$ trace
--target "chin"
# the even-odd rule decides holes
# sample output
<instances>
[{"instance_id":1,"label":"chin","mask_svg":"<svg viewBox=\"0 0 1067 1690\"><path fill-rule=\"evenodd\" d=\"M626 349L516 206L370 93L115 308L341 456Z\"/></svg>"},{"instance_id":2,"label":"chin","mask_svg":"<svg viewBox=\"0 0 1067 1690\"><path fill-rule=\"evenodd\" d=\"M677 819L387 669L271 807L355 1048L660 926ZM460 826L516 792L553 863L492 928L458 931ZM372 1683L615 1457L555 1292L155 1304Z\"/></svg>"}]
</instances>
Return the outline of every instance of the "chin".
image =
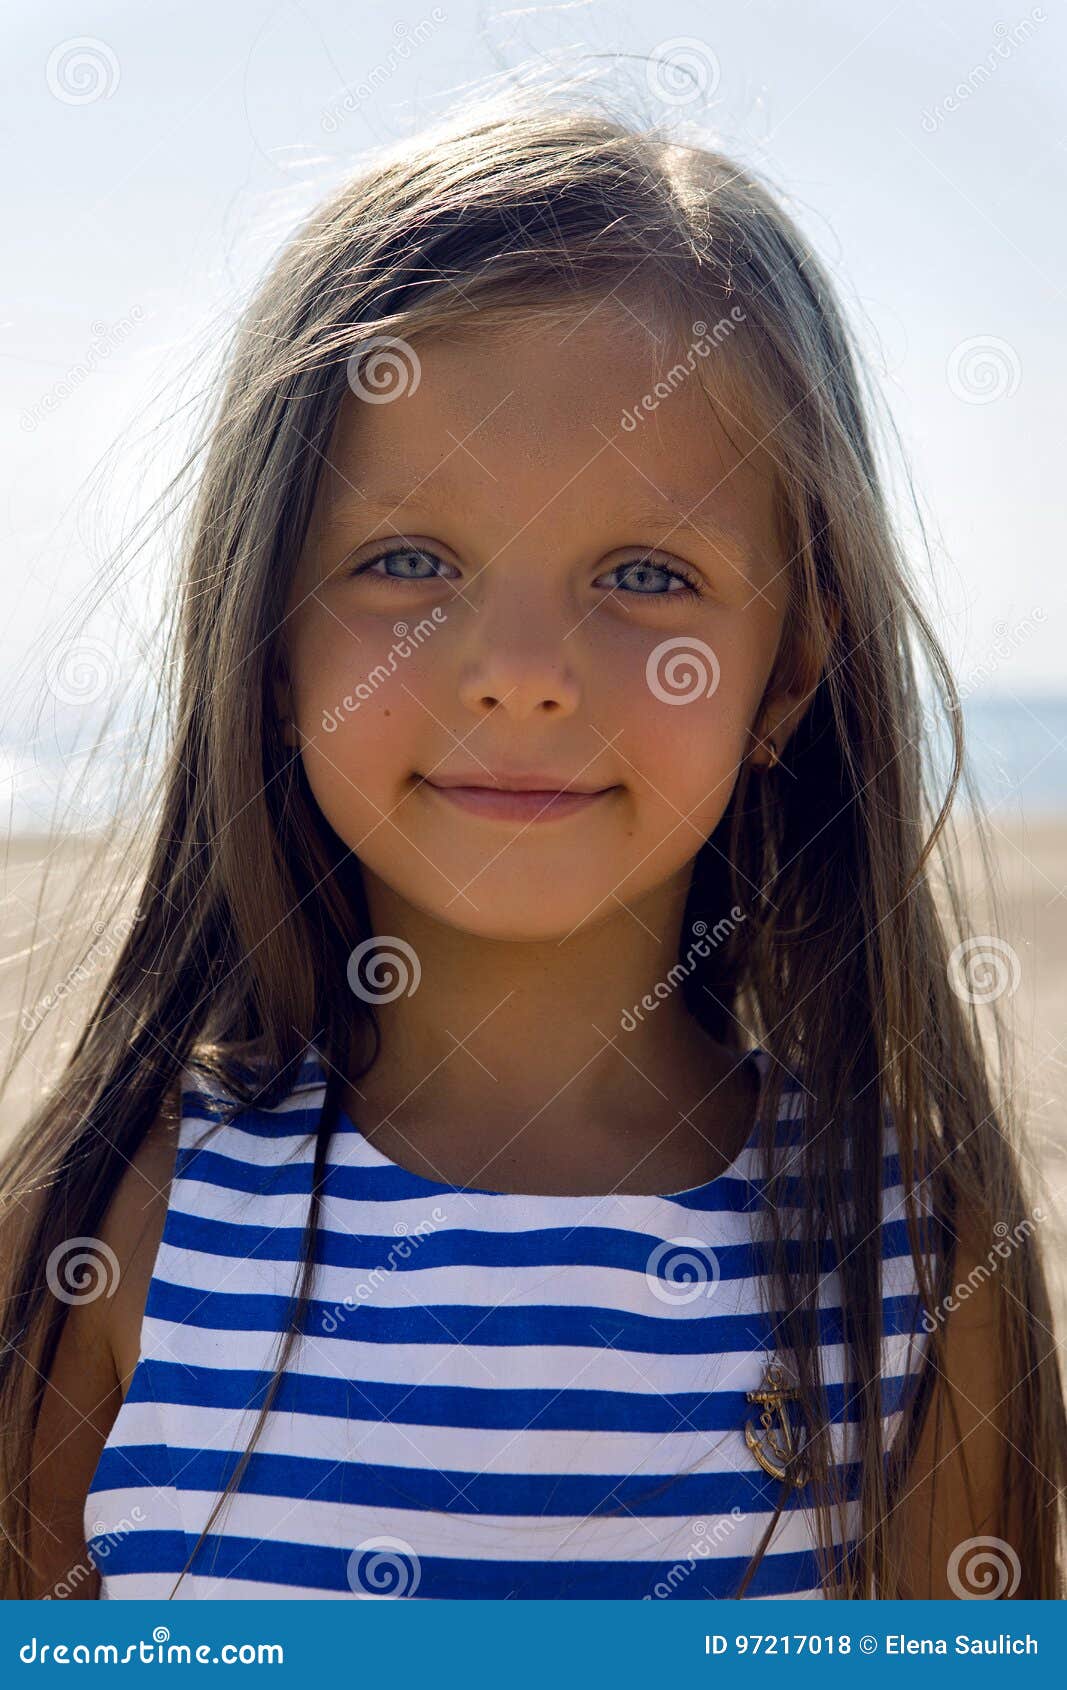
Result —
<instances>
[{"instance_id":1,"label":"chin","mask_svg":"<svg viewBox=\"0 0 1067 1690\"><path fill-rule=\"evenodd\" d=\"M474 909L466 898L446 899L439 908L419 899L420 907L443 925L478 938L509 943L557 943L575 934L578 929L597 925L617 912L617 906L606 892L580 905L576 900L515 898L514 889L509 897L497 898L480 892L476 882L466 889L478 907Z\"/></svg>"}]
</instances>

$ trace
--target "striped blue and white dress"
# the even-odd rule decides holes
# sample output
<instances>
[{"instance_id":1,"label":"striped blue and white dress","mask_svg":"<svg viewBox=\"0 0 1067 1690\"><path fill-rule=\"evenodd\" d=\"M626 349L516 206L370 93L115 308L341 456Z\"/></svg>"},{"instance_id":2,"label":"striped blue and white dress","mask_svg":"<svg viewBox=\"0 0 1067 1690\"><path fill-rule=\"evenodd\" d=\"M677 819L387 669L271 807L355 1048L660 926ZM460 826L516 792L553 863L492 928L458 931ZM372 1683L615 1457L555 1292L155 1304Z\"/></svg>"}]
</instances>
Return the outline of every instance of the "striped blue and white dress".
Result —
<instances>
[{"instance_id":1,"label":"striped blue and white dress","mask_svg":"<svg viewBox=\"0 0 1067 1690\"><path fill-rule=\"evenodd\" d=\"M761 1201L753 1136L725 1174L673 1195L523 1195L457 1187L414 1175L384 1156L344 1114L330 1146L312 1303L250 1463L183 1578L177 1579L250 1437L272 1373L296 1278L326 1072L312 1044L293 1093L273 1110L247 1110L199 1143L221 1112L189 1070L184 1074L179 1145L166 1219L147 1297L137 1366L91 1482L83 1521L106 1598L711 1598L732 1596L783 1490L760 1466L744 1437L760 1410L747 1401L774 1357L773 1321L764 1311L751 1220ZM914 1383L925 1339L905 1229L900 1172L887 1117L883 1180L884 1409L893 1429ZM802 1491L795 1490L746 1595L819 1597L814 1528ZM825 1374L830 1384L835 1458L847 1467L852 1429L843 1410L841 1324L835 1273L827 1274L821 1292ZM777 1136L786 1153L803 1131L800 1089L793 1085L782 1098ZM760 1047L748 1054L764 1086L770 1058Z\"/></svg>"}]
</instances>

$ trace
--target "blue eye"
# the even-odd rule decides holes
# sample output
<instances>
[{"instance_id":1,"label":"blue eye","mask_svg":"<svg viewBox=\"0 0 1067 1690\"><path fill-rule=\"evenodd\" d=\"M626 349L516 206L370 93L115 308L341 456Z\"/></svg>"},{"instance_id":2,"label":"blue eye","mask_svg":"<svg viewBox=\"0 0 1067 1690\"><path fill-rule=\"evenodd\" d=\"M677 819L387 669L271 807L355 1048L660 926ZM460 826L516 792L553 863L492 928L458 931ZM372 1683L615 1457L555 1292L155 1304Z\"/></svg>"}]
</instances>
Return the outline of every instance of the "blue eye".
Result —
<instances>
[{"instance_id":1,"label":"blue eye","mask_svg":"<svg viewBox=\"0 0 1067 1690\"><path fill-rule=\"evenodd\" d=\"M654 587L649 590L638 584L636 596L667 598L700 597L700 589L693 579L675 568L646 557L615 566L607 573L627 572L646 581L657 576L679 583L677 588L667 587L663 592Z\"/></svg>"},{"instance_id":2,"label":"blue eye","mask_svg":"<svg viewBox=\"0 0 1067 1690\"><path fill-rule=\"evenodd\" d=\"M400 546L382 552L367 560L353 571L354 576L369 573L373 567L379 563L387 564L397 559L419 559L426 563L433 564L441 561L433 554L419 547L407 546ZM400 584L412 581L420 582L434 579L440 572L432 568L429 574L414 574L404 571L395 574L386 570L377 578Z\"/></svg>"},{"instance_id":3,"label":"blue eye","mask_svg":"<svg viewBox=\"0 0 1067 1690\"><path fill-rule=\"evenodd\" d=\"M613 567L607 574L629 576L632 583L623 589L634 596L663 599L700 598L701 589L697 582L677 568L644 556ZM377 579L398 585L450 578L442 574L441 559L435 554L419 546L401 545L381 552L366 560L352 571L353 576L375 574ZM429 566L428 572L416 573L413 568L399 566L401 559L405 565L416 559ZM399 563L396 572L388 568L378 572L378 564L389 565L395 561ZM660 583L677 583L677 585L656 585L658 576Z\"/></svg>"}]
</instances>

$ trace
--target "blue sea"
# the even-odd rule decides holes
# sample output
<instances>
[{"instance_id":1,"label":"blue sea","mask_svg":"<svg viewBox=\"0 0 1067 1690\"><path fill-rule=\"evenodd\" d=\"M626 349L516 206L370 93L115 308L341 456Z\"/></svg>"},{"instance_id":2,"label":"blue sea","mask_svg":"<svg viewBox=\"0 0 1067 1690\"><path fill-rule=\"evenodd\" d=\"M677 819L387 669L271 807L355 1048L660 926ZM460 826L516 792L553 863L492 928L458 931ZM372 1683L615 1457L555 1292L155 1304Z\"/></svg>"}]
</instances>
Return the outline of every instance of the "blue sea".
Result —
<instances>
[{"instance_id":1,"label":"blue sea","mask_svg":"<svg viewBox=\"0 0 1067 1690\"><path fill-rule=\"evenodd\" d=\"M1000 818L1067 813L1067 694L986 694L963 700L964 732L970 768L981 802ZM142 749L136 729L114 730L97 754L87 760L88 739L72 729L66 745L54 734L40 736L34 744L0 742L0 834L46 834L63 827L85 833L103 825L116 807L124 761L140 768ZM938 796L942 795L947 774L948 737L940 732L931 740L931 758L939 774ZM965 792L956 801L965 806Z\"/></svg>"},{"instance_id":2,"label":"blue sea","mask_svg":"<svg viewBox=\"0 0 1067 1690\"><path fill-rule=\"evenodd\" d=\"M963 701L965 751L980 801L986 808L1005 818L1067 813L1067 694L1018 694L974 695Z\"/></svg>"}]
</instances>

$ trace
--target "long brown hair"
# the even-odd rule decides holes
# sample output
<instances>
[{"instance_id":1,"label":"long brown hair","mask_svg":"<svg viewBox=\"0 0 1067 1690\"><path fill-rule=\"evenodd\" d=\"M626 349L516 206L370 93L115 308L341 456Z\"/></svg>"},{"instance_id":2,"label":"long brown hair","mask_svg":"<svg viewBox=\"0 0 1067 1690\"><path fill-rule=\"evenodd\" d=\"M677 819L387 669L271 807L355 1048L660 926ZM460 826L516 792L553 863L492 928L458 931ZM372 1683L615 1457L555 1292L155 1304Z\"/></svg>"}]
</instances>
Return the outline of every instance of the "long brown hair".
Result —
<instances>
[{"instance_id":1,"label":"long brown hair","mask_svg":"<svg viewBox=\"0 0 1067 1690\"><path fill-rule=\"evenodd\" d=\"M774 193L725 155L576 103L518 95L477 109L342 183L287 243L245 312L199 442L182 473L191 501L163 684L166 757L124 860L136 914L57 1083L4 1158L0 1480L5 1594L29 1593L27 1490L34 1426L67 1309L45 1285L44 1262L64 1240L97 1232L117 1183L184 1069L193 1067L236 1108L273 1106L289 1093L310 1040L329 1064L302 1259L280 1357L251 1441L210 1518L237 1488L297 1339L312 1286L321 1188L343 1078L357 1079L374 1062L379 1034L372 1006L337 988L354 945L371 932L358 859L326 825L278 722L271 689L284 670L284 607L354 352L374 337L474 331L498 314L586 310L621 287L653 299L679 325L736 324L716 348L716 404L743 446L763 441L773 454L789 558L790 607L775 677L818 684L780 765L761 779L744 763L720 827L696 857L684 932L739 905L747 916L686 975L686 1004L712 1035L730 1043L740 1021L772 1055L763 1150L770 1176L773 1126L785 1076L800 1076L808 1129L795 1167L807 1200L795 1238L786 1238L785 1208L764 1215L780 1349L792 1357L808 1430L817 1536L835 1594L892 1596L900 1570L891 1507L907 1477L907 1454L944 1351L935 1328L902 1459L888 1464L881 1407L880 1138L887 1113L898 1135L909 1239L924 1307L936 1308L950 1277L957 1215L991 1237L1026 1217L1012 1040L995 997L982 1024L955 971L970 939L952 804L966 775L958 694L894 532L873 426L880 405L826 273ZM1019 1551L1030 1596L1058 1595L1065 1422L1038 1239L1000 1263L1006 1485L1029 1529ZM856 1553L835 1564L842 1533L827 1446L828 1400L817 1321L825 1239L837 1258L861 1478ZM917 1171L928 1170L942 1246L932 1253L920 1232ZM969 819L992 891L991 853L974 791ZM951 737L951 768L942 780L930 751L940 723ZM852 1151L848 1203L839 1177Z\"/></svg>"}]
</instances>

